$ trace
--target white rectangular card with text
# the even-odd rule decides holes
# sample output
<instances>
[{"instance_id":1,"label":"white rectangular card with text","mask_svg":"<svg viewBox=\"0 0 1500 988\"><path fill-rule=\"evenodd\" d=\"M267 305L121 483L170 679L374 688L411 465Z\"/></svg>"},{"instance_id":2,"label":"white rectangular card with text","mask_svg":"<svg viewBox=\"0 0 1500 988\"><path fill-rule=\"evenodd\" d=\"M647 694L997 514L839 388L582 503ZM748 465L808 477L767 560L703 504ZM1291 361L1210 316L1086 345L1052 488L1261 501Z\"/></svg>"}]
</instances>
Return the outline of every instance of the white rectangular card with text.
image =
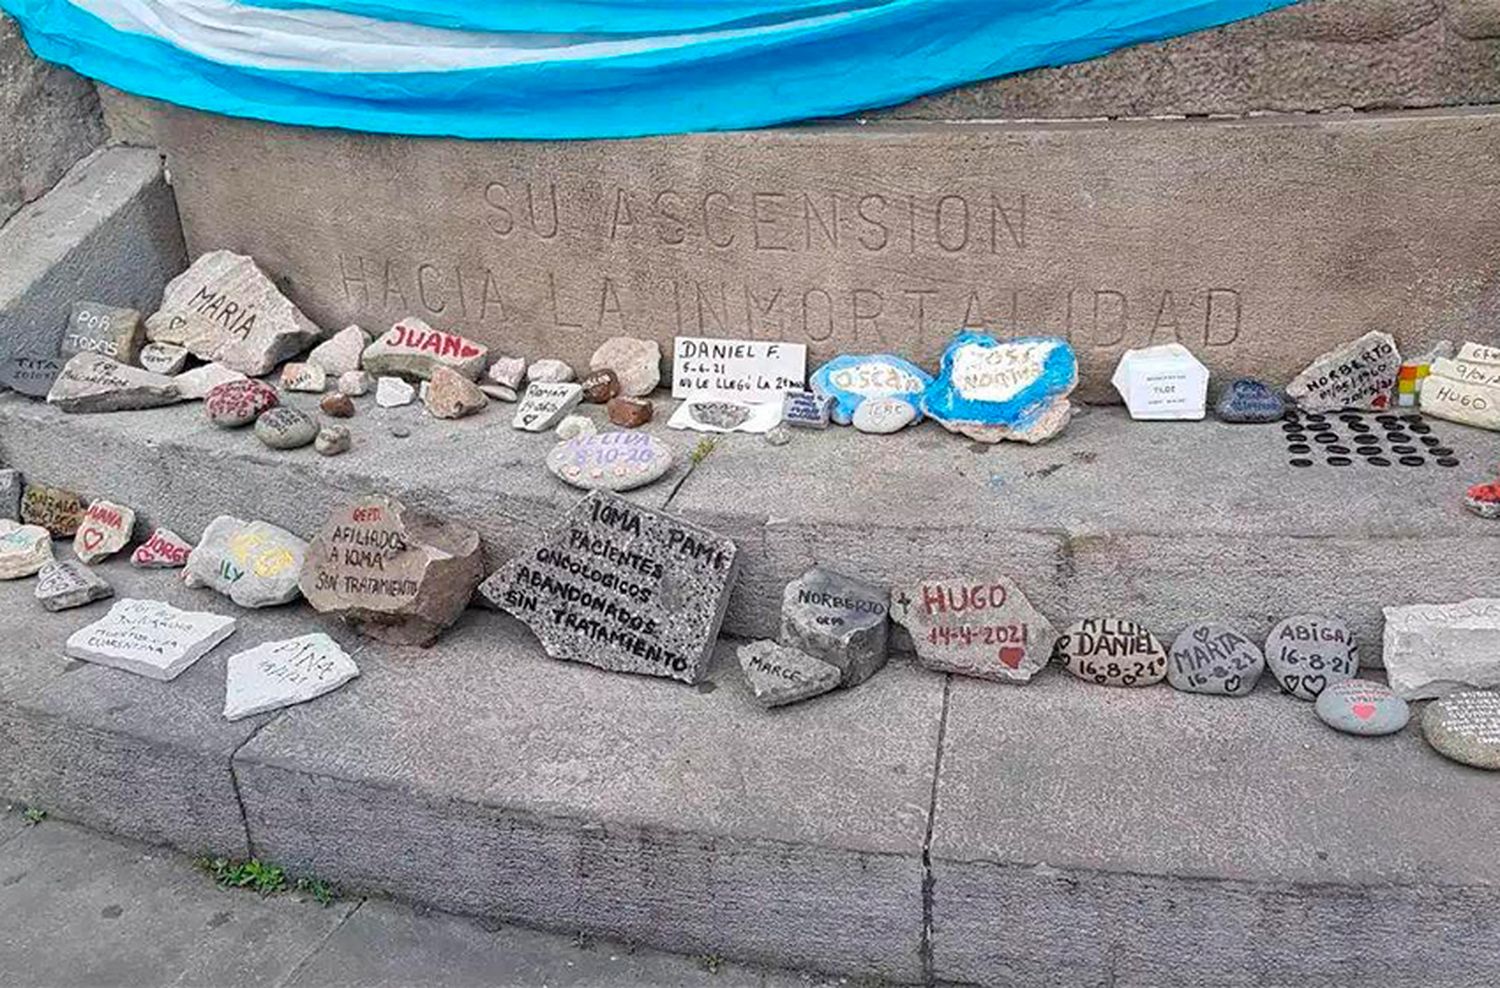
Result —
<instances>
[{"instance_id":1,"label":"white rectangular card with text","mask_svg":"<svg viewBox=\"0 0 1500 988\"><path fill-rule=\"evenodd\" d=\"M689 337L679 336L673 343L673 398L718 398L754 403L781 399L786 391L805 387L807 348L805 344L769 341Z\"/></svg>"}]
</instances>

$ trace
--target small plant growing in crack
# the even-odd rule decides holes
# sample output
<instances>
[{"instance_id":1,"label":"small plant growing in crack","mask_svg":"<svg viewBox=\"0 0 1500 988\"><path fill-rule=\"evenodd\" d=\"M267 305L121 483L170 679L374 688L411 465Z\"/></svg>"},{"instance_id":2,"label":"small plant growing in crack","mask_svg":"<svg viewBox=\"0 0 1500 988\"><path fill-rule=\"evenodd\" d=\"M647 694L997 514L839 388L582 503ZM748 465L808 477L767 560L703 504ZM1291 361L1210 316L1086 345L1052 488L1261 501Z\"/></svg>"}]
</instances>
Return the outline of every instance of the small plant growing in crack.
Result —
<instances>
[{"instance_id":1,"label":"small plant growing in crack","mask_svg":"<svg viewBox=\"0 0 1500 988\"><path fill-rule=\"evenodd\" d=\"M716 954L705 954L697 957L697 961L700 967L705 971L713 975L717 975L725 964L724 958Z\"/></svg>"},{"instance_id":2,"label":"small plant growing in crack","mask_svg":"<svg viewBox=\"0 0 1500 988\"><path fill-rule=\"evenodd\" d=\"M311 876L305 876L297 879L296 888L299 892L309 897L324 907L330 906L336 896L333 887L328 883L318 878Z\"/></svg>"},{"instance_id":3,"label":"small plant growing in crack","mask_svg":"<svg viewBox=\"0 0 1500 988\"><path fill-rule=\"evenodd\" d=\"M217 858L204 857L195 862L199 868L207 872L221 887L247 889L255 891L263 897L284 891L288 885L285 870L253 858L245 861L239 861L221 857Z\"/></svg>"},{"instance_id":4,"label":"small plant growing in crack","mask_svg":"<svg viewBox=\"0 0 1500 988\"><path fill-rule=\"evenodd\" d=\"M39 807L29 806L23 810L23 818L26 826L35 826L41 823L46 819L48 815L47 811Z\"/></svg>"}]
</instances>

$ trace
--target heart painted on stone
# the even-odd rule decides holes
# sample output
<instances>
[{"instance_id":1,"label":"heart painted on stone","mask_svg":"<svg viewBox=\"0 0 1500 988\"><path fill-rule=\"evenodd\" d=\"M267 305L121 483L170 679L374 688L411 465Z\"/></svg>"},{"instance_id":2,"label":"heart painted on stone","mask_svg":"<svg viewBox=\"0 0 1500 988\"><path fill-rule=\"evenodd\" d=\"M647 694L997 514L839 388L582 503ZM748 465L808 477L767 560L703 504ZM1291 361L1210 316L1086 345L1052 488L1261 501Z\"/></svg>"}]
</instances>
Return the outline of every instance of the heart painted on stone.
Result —
<instances>
[{"instance_id":1,"label":"heart painted on stone","mask_svg":"<svg viewBox=\"0 0 1500 988\"><path fill-rule=\"evenodd\" d=\"M1016 647L1006 647L999 650L999 661L1008 668L1013 669L1018 668L1024 658L1025 653L1024 649Z\"/></svg>"},{"instance_id":2,"label":"heart painted on stone","mask_svg":"<svg viewBox=\"0 0 1500 988\"><path fill-rule=\"evenodd\" d=\"M94 528L87 528L82 531L80 536L82 545L85 550L91 551L99 546L105 540L105 535L101 530Z\"/></svg>"},{"instance_id":3,"label":"heart painted on stone","mask_svg":"<svg viewBox=\"0 0 1500 988\"><path fill-rule=\"evenodd\" d=\"M1314 675L1310 674L1303 677L1302 684L1305 691L1311 696L1315 697L1321 693L1328 683L1325 675Z\"/></svg>"},{"instance_id":4,"label":"heart painted on stone","mask_svg":"<svg viewBox=\"0 0 1500 988\"><path fill-rule=\"evenodd\" d=\"M1290 674L1282 677L1281 681L1282 685L1286 692L1291 693L1295 693L1301 681L1301 676L1294 674Z\"/></svg>"},{"instance_id":5,"label":"heart painted on stone","mask_svg":"<svg viewBox=\"0 0 1500 988\"><path fill-rule=\"evenodd\" d=\"M1368 720L1374 716L1376 712L1376 705L1368 703L1355 703L1351 705L1351 712L1357 718L1363 721Z\"/></svg>"},{"instance_id":6,"label":"heart painted on stone","mask_svg":"<svg viewBox=\"0 0 1500 988\"><path fill-rule=\"evenodd\" d=\"M1207 626L1202 626L1194 630L1193 634L1193 638L1201 643L1206 643L1211 636L1211 629Z\"/></svg>"},{"instance_id":7,"label":"heart painted on stone","mask_svg":"<svg viewBox=\"0 0 1500 988\"><path fill-rule=\"evenodd\" d=\"M1224 680L1224 685L1226 693L1231 694L1235 694L1238 690L1242 681L1240 676L1233 676Z\"/></svg>"}]
</instances>

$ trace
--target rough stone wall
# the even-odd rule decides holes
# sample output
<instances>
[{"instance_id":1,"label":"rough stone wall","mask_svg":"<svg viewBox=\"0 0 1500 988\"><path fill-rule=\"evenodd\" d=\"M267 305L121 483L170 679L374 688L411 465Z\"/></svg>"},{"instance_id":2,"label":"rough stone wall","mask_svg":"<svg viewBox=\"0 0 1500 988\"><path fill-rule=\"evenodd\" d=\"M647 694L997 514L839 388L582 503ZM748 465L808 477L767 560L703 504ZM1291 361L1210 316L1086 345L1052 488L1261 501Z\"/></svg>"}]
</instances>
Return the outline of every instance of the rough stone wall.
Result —
<instances>
[{"instance_id":1,"label":"rough stone wall","mask_svg":"<svg viewBox=\"0 0 1500 988\"><path fill-rule=\"evenodd\" d=\"M0 224L53 187L63 174L92 150L105 142L107 136L94 85L70 71L41 62L32 55L14 21L0 14Z\"/></svg>"}]
</instances>

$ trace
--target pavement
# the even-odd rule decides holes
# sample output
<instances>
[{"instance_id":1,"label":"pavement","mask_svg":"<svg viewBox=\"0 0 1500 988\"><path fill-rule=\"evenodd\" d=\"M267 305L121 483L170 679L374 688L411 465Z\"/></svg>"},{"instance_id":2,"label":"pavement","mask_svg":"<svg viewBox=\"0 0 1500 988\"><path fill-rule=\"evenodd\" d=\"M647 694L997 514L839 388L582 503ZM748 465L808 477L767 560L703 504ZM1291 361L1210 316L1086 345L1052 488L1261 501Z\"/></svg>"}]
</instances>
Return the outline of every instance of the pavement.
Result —
<instances>
[{"instance_id":1,"label":"pavement","mask_svg":"<svg viewBox=\"0 0 1500 988\"><path fill-rule=\"evenodd\" d=\"M419 986L548 986L552 988L651 988L703 986L718 988L797 988L871 983L764 969L707 956L688 957L583 937L541 933L509 925L481 922L369 898L334 898L327 906L296 890L265 897L248 890L222 888L188 857L51 819L29 825L19 806L6 806L0 814L0 984L16 988L88 988L108 986L195 988L361 988Z\"/></svg>"}]
</instances>

